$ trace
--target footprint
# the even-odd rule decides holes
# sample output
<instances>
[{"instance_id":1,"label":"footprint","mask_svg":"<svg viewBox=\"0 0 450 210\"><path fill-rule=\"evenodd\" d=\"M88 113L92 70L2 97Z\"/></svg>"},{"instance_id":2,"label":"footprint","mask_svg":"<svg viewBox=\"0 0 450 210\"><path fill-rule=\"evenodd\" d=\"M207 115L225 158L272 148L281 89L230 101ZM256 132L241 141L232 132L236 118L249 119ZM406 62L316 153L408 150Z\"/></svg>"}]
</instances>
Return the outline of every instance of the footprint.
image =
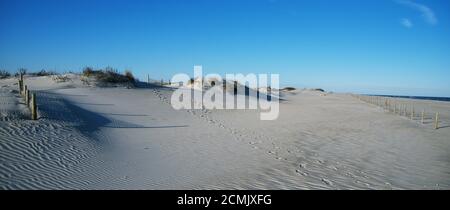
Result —
<instances>
[{"instance_id":1,"label":"footprint","mask_svg":"<svg viewBox=\"0 0 450 210\"><path fill-rule=\"evenodd\" d=\"M334 185L333 184L330 180L323 178L322 177L321 181L330 186Z\"/></svg>"},{"instance_id":2,"label":"footprint","mask_svg":"<svg viewBox=\"0 0 450 210\"><path fill-rule=\"evenodd\" d=\"M334 166L330 166L329 168L335 171L338 171L338 168Z\"/></svg>"},{"instance_id":3,"label":"footprint","mask_svg":"<svg viewBox=\"0 0 450 210\"><path fill-rule=\"evenodd\" d=\"M303 176L307 176L309 175L305 172L300 171L299 169L294 170L297 172L295 173L298 173L302 175Z\"/></svg>"}]
</instances>

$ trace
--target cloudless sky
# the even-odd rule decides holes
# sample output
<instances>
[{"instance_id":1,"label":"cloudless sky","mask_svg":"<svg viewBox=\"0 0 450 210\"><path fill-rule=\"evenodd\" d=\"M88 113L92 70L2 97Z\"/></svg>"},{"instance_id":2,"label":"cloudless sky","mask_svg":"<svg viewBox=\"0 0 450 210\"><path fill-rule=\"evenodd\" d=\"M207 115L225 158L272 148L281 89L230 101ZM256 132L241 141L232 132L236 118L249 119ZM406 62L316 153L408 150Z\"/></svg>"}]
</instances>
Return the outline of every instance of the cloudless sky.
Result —
<instances>
[{"instance_id":1,"label":"cloudless sky","mask_svg":"<svg viewBox=\"0 0 450 210\"><path fill-rule=\"evenodd\" d=\"M85 65L97 68L112 66L120 70L131 69L135 75L143 79L147 74L156 79L169 79L176 73L193 74L193 65L202 65L205 73L279 73L281 86L320 87L330 91L383 94L439 96L450 96L450 1L446 0L279 0L141 0L0 0L0 69L15 71L22 66L32 71L43 69L65 71L80 71Z\"/></svg>"}]
</instances>

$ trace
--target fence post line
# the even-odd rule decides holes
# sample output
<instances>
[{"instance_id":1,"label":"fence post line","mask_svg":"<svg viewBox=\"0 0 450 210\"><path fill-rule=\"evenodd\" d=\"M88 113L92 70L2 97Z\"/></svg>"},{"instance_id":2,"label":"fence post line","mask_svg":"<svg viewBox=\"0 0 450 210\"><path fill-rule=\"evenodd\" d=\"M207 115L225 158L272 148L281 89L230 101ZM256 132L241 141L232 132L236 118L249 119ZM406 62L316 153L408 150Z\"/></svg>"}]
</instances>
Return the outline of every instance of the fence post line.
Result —
<instances>
[{"instance_id":1,"label":"fence post line","mask_svg":"<svg viewBox=\"0 0 450 210\"><path fill-rule=\"evenodd\" d=\"M438 129L439 125L438 126L439 120L439 114L437 111L435 118L435 129Z\"/></svg>"},{"instance_id":2,"label":"fence post line","mask_svg":"<svg viewBox=\"0 0 450 210\"><path fill-rule=\"evenodd\" d=\"M37 120L37 110L36 97L36 93L32 93L31 101L32 103L32 107L31 112L32 110L32 117L31 115L32 120Z\"/></svg>"}]
</instances>

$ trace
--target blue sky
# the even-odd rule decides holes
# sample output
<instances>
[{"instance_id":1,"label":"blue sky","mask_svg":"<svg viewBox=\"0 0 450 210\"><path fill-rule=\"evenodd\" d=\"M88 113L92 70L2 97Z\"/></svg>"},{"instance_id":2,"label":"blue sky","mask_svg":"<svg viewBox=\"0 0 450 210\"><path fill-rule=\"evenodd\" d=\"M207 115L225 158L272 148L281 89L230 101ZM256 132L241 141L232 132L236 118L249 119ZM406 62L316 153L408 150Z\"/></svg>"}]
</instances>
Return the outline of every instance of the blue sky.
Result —
<instances>
[{"instance_id":1,"label":"blue sky","mask_svg":"<svg viewBox=\"0 0 450 210\"><path fill-rule=\"evenodd\" d=\"M192 74L194 65L202 65L205 73L280 73L281 85L304 87L319 87L338 92L440 96L450 96L450 0L307 0L303 1L273 0L168 0L153 1L123 0L0 0L0 69L14 71L21 66L31 70L48 69L62 71L79 71L85 66L101 67L112 66L120 70L131 69L137 77L145 78L147 73L154 79L168 79L174 74L182 72Z\"/></svg>"}]
</instances>

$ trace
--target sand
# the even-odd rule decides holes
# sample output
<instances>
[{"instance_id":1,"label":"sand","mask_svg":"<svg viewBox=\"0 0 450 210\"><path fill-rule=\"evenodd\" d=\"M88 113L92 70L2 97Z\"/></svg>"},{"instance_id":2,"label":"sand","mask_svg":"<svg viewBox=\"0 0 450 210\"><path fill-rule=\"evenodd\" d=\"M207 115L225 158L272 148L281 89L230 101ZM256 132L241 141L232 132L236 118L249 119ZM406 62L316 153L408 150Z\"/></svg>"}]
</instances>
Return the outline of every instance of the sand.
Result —
<instances>
[{"instance_id":1,"label":"sand","mask_svg":"<svg viewBox=\"0 0 450 210\"><path fill-rule=\"evenodd\" d=\"M428 114L426 124L387 112L381 108L361 101L349 94L323 94L317 91L299 90L283 93L279 119L272 121L259 121L259 110L175 110L169 105L172 88L151 86L128 89L123 87L109 88L88 87L82 84L76 75L69 75L73 80L58 83L47 77L26 77L25 82L31 90L37 91L39 114L39 121L29 120L29 111L17 93L16 79L0 79L0 189L450 189L450 102L444 102L402 99L396 99L400 102L413 105L418 111L425 107ZM440 111L442 121L440 130L433 129L432 113Z\"/></svg>"}]
</instances>

